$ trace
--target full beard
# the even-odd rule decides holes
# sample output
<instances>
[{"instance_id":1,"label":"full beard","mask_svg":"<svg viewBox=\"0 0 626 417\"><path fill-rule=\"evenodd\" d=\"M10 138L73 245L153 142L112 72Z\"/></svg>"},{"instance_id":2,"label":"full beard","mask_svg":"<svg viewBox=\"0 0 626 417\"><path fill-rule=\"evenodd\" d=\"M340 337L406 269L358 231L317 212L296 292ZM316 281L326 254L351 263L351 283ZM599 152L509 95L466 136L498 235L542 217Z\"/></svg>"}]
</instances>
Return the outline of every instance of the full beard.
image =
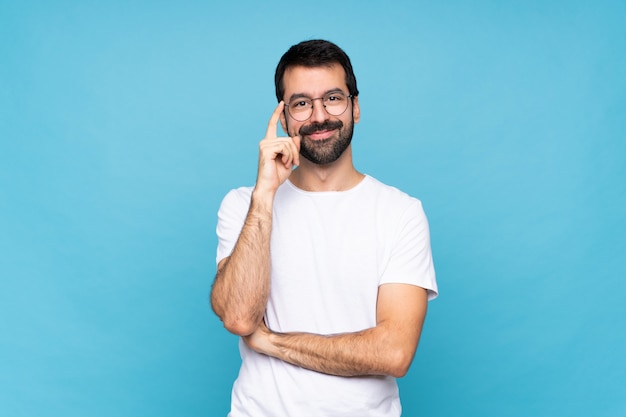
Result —
<instances>
[{"instance_id":1,"label":"full beard","mask_svg":"<svg viewBox=\"0 0 626 417\"><path fill-rule=\"evenodd\" d=\"M300 153L304 158L317 165L325 165L336 161L350 145L353 134L354 123L351 120L344 128L344 124L340 121L326 121L322 123L314 123L300 127L299 134L301 138ZM337 130L336 134L326 139L320 140L311 140L306 136L319 131L334 130Z\"/></svg>"}]
</instances>

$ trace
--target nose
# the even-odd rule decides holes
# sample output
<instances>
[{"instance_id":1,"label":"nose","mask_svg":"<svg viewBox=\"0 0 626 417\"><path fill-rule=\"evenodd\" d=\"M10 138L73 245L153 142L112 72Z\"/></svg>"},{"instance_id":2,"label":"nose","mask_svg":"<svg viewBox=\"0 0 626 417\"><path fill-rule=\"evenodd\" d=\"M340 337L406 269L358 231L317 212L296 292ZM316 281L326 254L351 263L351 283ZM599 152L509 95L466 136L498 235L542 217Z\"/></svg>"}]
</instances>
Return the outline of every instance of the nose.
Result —
<instances>
[{"instance_id":1,"label":"nose","mask_svg":"<svg viewBox=\"0 0 626 417\"><path fill-rule=\"evenodd\" d=\"M325 121L329 118L329 114L326 111L323 100L322 98L312 99L313 106L312 110L312 114L309 120L313 122L321 122Z\"/></svg>"}]
</instances>

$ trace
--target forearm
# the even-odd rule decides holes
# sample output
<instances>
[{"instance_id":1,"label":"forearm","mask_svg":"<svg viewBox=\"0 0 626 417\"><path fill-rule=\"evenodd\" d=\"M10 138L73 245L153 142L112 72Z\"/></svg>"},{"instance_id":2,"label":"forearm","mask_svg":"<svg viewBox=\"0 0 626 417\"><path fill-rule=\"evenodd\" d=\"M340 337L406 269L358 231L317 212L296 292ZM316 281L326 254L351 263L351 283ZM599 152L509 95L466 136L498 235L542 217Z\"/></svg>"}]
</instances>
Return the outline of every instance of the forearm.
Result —
<instances>
[{"instance_id":1,"label":"forearm","mask_svg":"<svg viewBox=\"0 0 626 417\"><path fill-rule=\"evenodd\" d=\"M306 333L274 333L261 322L257 330L243 340L254 350L304 368L323 373L342 376L379 375L404 376L408 370L416 351L427 310L428 295L426 290L417 286L402 284L386 284L379 287L377 307L377 323L375 327L356 332L333 335L322 335Z\"/></svg>"},{"instance_id":2,"label":"forearm","mask_svg":"<svg viewBox=\"0 0 626 417\"><path fill-rule=\"evenodd\" d=\"M387 375L401 378L407 372L413 357L417 342L413 343L398 339L384 326L378 326L373 328L357 332L329 336L305 333L269 333L266 339L254 347L257 351L307 369L327 374L342 376Z\"/></svg>"},{"instance_id":3,"label":"forearm","mask_svg":"<svg viewBox=\"0 0 626 417\"><path fill-rule=\"evenodd\" d=\"M385 375L390 374L388 354L372 336L376 329L371 329L356 333L331 336L326 336L311 334L275 334L269 338L276 348L275 353L279 358L295 365L319 372L335 375L346 376L369 375Z\"/></svg>"},{"instance_id":4,"label":"forearm","mask_svg":"<svg viewBox=\"0 0 626 417\"><path fill-rule=\"evenodd\" d=\"M211 295L211 301L213 309L223 322L225 327L232 333L244 336L253 332L261 321L266 307L270 286L270 241L272 222L272 195L258 195L261 193L253 193L248 213L240 235L231 255L217 272Z\"/></svg>"}]
</instances>

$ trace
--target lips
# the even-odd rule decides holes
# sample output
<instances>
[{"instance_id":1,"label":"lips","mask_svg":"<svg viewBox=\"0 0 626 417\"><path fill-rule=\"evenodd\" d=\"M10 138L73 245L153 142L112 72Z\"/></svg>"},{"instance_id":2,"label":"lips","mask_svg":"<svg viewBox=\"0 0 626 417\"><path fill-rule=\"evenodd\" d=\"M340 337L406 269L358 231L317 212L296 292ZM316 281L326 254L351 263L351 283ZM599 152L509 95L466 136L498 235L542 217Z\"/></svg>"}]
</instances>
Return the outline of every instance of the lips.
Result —
<instances>
[{"instance_id":1,"label":"lips","mask_svg":"<svg viewBox=\"0 0 626 417\"><path fill-rule=\"evenodd\" d=\"M335 132L335 130L323 130L325 131L320 131L307 135L310 139L315 140L322 140L330 138Z\"/></svg>"}]
</instances>

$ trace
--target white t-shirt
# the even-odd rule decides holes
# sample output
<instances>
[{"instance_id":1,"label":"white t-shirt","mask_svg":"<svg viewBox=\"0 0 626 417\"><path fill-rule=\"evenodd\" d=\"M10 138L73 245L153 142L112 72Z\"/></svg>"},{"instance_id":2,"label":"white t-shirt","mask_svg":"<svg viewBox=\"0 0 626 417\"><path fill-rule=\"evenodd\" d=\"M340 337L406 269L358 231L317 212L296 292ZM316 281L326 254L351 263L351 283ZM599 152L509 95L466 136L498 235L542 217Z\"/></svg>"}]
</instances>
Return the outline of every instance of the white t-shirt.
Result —
<instances>
[{"instance_id":1,"label":"white t-shirt","mask_svg":"<svg viewBox=\"0 0 626 417\"><path fill-rule=\"evenodd\" d=\"M286 181L275 194L271 242L271 290L265 317L268 328L278 332L307 332L325 335L358 331L376 326L376 306L378 287L386 283L404 283L427 288L430 300L438 295L431 253L429 227L420 201L367 175L356 187L343 192L305 192ZM395 378L379 376L339 377L307 370L252 351L240 340L242 363L239 375L233 387L231 417L292 416L355 416L400 416L401 407ZM219 210L217 230L218 238L217 262L231 254L248 212L252 188L240 188L227 193Z\"/></svg>"}]
</instances>

